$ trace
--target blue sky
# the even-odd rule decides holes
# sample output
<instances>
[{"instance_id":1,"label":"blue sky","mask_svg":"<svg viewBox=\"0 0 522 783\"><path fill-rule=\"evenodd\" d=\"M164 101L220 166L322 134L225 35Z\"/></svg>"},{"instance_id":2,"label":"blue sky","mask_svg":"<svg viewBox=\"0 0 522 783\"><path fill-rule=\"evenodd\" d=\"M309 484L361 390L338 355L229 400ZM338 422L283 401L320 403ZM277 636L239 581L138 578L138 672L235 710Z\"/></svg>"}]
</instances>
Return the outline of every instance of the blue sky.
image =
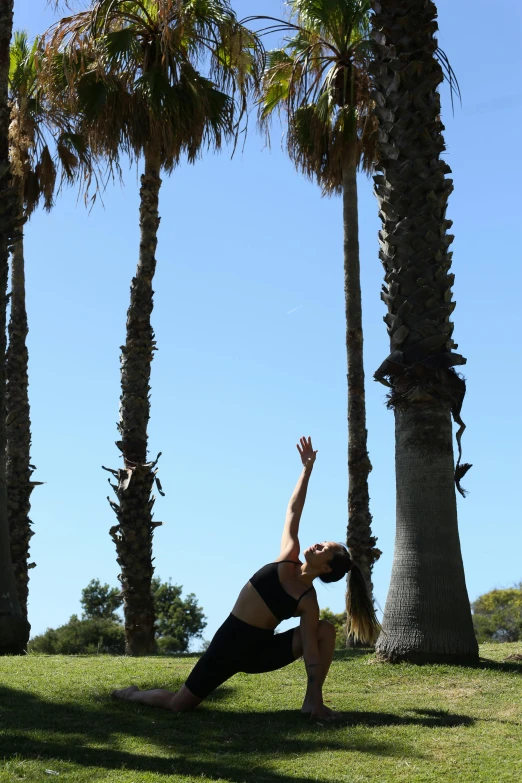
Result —
<instances>
[{"instance_id":1,"label":"blue sky","mask_svg":"<svg viewBox=\"0 0 522 783\"><path fill-rule=\"evenodd\" d=\"M209 639L229 611L241 586L259 566L276 557L287 502L299 473L298 437L311 434L319 453L302 522L302 548L317 540L344 538L347 519L347 444L341 199L322 199L318 188L294 171L281 146L281 128L274 128L270 150L252 121L244 152L208 154L193 166L183 164L162 182L153 322L158 344L152 369L151 456L163 451L158 467L166 497L157 499L154 518L163 522L154 539L156 574L196 594L209 620L204 636ZM439 0L440 44L449 57L460 82L464 102L452 115L447 88L442 89L447 150L455 184L448 211L454 222L455 339L468 362L464 372L469 386L464 406L464 460L474 465L463 482L471 494L458 500L460 533L470 600L495 587L509 586L521 580L522 517L517 489L521 471L520 362L520 289L522 281L518 147L522 113L520 28L522 8L515 0L497 0L494 17L503 20L502 35L491 34L491 4L481 0ZM111 491L101 465L118 468L119 346L123 343L130 282L138 260L138 169L125 171L124 186L112 185L89 215L72 191L63 193L51 214L36 212L25 230L33 447L34 478L46 483L34 490L31 515L34 523L29 609L33 635L65 622L80 610L80 591L93 577L116 586L118 569L109 530L115 519L106 498ZM393 416L384 406L385 389L371 377L388 353L377 239L379 222L370 180L360 177L360 228L369 447L373 470L370 479L371 509L382 555L373 573L377 600L384 607L393 556L395 513ZM37 35L56 18L42 0L15 0L15 26ZM238 14L282 15L281 0L235 0ZM344 584L317 589L321 605L342 611Z\"/></svg>"}]
</instances>

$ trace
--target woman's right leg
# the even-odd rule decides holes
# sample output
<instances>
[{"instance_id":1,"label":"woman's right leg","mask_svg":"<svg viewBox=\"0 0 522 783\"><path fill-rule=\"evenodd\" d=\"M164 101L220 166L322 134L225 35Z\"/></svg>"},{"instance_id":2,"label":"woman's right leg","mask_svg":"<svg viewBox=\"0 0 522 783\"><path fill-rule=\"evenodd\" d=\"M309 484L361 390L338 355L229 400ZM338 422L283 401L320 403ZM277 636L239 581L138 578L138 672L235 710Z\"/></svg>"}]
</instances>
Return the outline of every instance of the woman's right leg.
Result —
<instances>
[{"instance_id":1,"label":"woman's right leg","mask_svg":"<svg viewBox=\"0 0 522 783\"><path fill-rule=\"evenodd\" d=\"M321 685L324 683L332 661L335 647L336 635L335 627L328 621L324 620L320 620L318 630L318 642L320 662L320 669ZM303 652L303 648L300 627L294 629L293 646L293 651L296 659L302 656ZM301 711L305 713L311 713L313 706L312 699L307 689Z\"/></svg>"}]
</instances>

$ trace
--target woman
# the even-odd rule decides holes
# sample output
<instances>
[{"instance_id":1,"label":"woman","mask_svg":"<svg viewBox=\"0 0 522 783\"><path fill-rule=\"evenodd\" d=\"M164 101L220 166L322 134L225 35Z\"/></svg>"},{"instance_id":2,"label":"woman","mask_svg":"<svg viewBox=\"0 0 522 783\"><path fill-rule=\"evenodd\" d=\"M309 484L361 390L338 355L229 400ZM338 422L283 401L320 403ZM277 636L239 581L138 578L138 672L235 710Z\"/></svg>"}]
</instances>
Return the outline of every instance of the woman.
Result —
<instances>
[{"instance_id":1,"label":"woman","mask_svg":"<svg viewBox=\"0 0 522 783\"><path fill-rule=\"evenodd\" d=\"M195 666L186 682L177 693L161 689L141 691L135 686L113 691L114 697L181 712L193 709L215 689L237 672L257 673L279 669L303 656L307 674L307 689L301 711L319 719L335 718L335 713L323 704L322 687L332 661L335 642L335 630L332 624L319 618L319 608L313 582L318 577L324 582L339 581L350 571L350 580L347 598L347 630L357 639L372 643L378 627L371 599L368 594L362 573L353 564L344 544L329 542L315 544L304 551L304 564L299 560L300 548L298 532L309 480L316 457L310 438L302 437L297 447L304 467L288 506L283 532L279 557L256 572L242 589L230 615L216 633L209 647ZM300 617L300 625L281 634L274 634L275 629L280 622L293 616Z\"/></svg>"}]
</instances>

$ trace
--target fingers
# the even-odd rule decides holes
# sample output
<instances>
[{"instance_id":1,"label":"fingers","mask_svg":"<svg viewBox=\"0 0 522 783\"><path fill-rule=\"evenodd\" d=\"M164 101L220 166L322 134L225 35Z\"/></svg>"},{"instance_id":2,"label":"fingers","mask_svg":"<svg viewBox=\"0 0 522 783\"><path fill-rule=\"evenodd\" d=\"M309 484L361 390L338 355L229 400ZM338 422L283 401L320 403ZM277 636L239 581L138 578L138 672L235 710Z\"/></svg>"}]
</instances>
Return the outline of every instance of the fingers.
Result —
<instances>
[{"instance_id":1,"label":"fingers","mask_svg":"<svg viewBox=\"0 0 522 783\"><path fill-rule=\"evenodd\" d=\"M300 444L296 444L298 451L301 456L305 453L311 453L315 455L317 452L317 450L314 451L312 444L311 437L306 438L304 436L300 438Z\"/></svg>"},{"instance_id":2,"label":"fingers","mask_svg":"<svg viewBox=\"0 0 522 783\"><path fill-rule=\"evenodd\" d=\"M310 436L306 437L304 436L300 438L299 444L295 444L299 454L302 462L305 467L308 465L313 465L315 461L317 453L317 450L314 450Z\"/></svg>"}]
</instances>

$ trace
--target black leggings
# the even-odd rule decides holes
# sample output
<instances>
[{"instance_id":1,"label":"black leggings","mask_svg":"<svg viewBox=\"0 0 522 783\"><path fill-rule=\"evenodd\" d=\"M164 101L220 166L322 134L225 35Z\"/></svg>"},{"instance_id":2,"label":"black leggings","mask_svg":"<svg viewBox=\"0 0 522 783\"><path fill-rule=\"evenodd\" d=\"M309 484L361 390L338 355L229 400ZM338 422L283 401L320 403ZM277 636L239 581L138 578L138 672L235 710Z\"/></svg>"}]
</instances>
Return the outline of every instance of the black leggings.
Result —
<instances>
[{"instance_id":1,"label":"black leggings","mask_svg":"<svg viewBox=\"0 0 522 783\"><path fill-rule=\"evenodd\" d=\"M294 628L276 635L274 630L263 629L250 625L230 614L216 633L210 645L193 669L185 684L192 694L200 698L205 698L222 683L238 672L257 673L272 671L284 667L295 660L292 647Z\"/></svg>"}]
</instances>

